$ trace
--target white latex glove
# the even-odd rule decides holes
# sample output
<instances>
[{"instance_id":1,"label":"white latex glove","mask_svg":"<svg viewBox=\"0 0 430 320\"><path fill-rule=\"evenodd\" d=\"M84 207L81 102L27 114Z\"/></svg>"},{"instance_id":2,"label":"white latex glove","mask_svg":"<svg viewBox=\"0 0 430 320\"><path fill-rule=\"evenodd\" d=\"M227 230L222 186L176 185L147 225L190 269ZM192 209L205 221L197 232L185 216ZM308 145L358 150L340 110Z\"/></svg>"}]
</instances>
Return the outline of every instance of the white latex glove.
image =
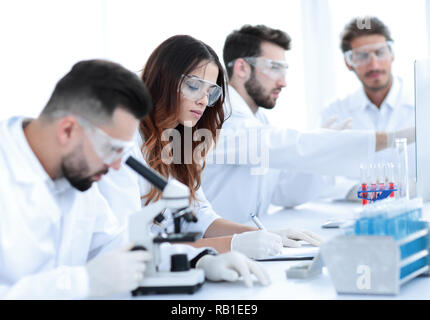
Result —
<instances>
[{"instance_id":1,"label":"white latex glove","mask_svg":"<svg viewBox=\"0 0 430 320\"><path fill-rule=\"evenodd\" d=\"M238 234L234 234L231 243L231 251L238 251L246 255L247 257L256 259L265 257L278 255L281 251L283 246L282 239L279 235L262 230L257 231L253 231L245 232Z\"/></svg>"},{"instance_id":2,"label":"white latex glove","mask_svg":"<svg viewBox=\"0 0 430 320\"><path fill-rule=\"evenodd\" d=\"M241 253L233 251L227 253L215 256L211 255L206 255L197 261L196 267L204 270L207 279L213 281L237 281L241 277L247 287L252 287L253 283L252 274L256 277L258 282L263 285L266 286L270 284L270 278L268 274L261 264L248 258Z\"/></svg>"},{"instance_id":3,"label":"white latex glove","mask_svg":"<svg viewBox=\"0 0 430 320\"><path fill-rule=\"evenodd\" d=\"M324 241L324 239L318 235L310 231L305 230L283 229L276 229L274 230L269 230L269 232L279 235L282 239L283 245L287 247L299 247L302 245L296 240L303 240L315 246L320 246Z\"/></svg>"},{"instance_id":4,"label":"white latex glove","mask_svg":"<svg viewBox=\"0 0 430 320\"><path fill-rule=\"evenodd\" d=\"M336 130L341 130L352 129L352 123L353 119L351 117L347 119L340 123L336 124L334 123L338 121L338 117L337 116L333 116L325 122L322 126L322 128Z\"/></svg>"},{"instance_id":5,"label":"white latex glove","mask_svg":"<svg viewBox=\"0 0 430 320\"><path fill-rule=\"evenodd\" d=\"M363 200L359 198L358 199L357 193L359 189L361 186L361 184L356 184L349 190L346 196L347 201L360 202Z\"/></svg>"},{"instance_id":6,"label":"white latex glove","mask_svg":"<svg viewBox=\"0 0 430 320\"><path fill-rule=\"evenodd\" d=\"M106 253L96 257L87 263L86 268L89 277L90 297L97 297L122 293L131 291L137 288L140 281L142 280L145 269L145 262L151 259L150 253L141 250L135 251L129 251L134 246L128 245L129 246L110 252Z\"/></svg>"},{"instance_id":7,"label":"white latex glove","mask_svg":"<svg viewBox=\"0 0 430 320\"><path fill-rule=\"evenodd\" d=\"M395 146L395 140L401 138L406 138L407 140L407 144L410 144L415 142L415 127L409 127L409 128L396 131L388 132L387 133L387 147L390 148L394 148Z\"/></svg>"}]
</instances>

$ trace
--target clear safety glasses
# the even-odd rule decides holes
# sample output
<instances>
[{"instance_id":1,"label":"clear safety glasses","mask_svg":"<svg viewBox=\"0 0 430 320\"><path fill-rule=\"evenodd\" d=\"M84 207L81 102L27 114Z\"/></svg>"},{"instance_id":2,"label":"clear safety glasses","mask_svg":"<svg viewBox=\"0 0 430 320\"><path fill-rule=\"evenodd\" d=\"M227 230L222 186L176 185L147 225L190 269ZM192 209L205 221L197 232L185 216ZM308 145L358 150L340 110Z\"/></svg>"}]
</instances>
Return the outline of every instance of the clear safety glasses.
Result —
<instances>
[{"instance_id":1,"label":"clear safety glasses","mask_svg":"<svg viewBox=\"0 0 430 320\"><path fill-rule=\"evenodd\" d=\"M272 79L275 80L285 77L289 66L285 61L280 61L272 60L261 57L243 57L244 60L251 65L252 65L258 69L263 73ZM237 59L236 60L229 62L227 66L232 67Z\"/></svg>"},{"instance_id":2,"label":"clear safety glasses","mask_svg":"<svg viewBox=\"0 0 430 320\"><path fill-rule=\"evenodd\" d=\"M392 42L391 41L387 42L382 42L364 46L357 48L348 51L344 54L347 61L350 66L355 67L365 65L369 63L372 55L374 56L376 60L387 60L393 57L393 53Z\"/></svg>"},{"instance_id":3,"label":"clear safety glasses","mask_svg":"<svg viewBox=\"0 0 430 320\"><path fill-rule=\"evenodd\" d=\"M130 151L134 147L135 143L134 141L127 141L116 139L111 137L106 133L102 130L85 119L81 117L76 117L79 123L84 129L97 155L103 160L105 164L109 164L116 161L120 159Z\"/></svg>"},{"instance_id":4,"label":"clear safety glasses","mask_svg":"<svg viewBox=\"0 0 430 320\"><path fill-rule=\"evenodd\" d=\"M222 94L222 88L218 85L214 83L207 81L195 76L182 75L180 89L180 91L185 98L194 101L198 101L205 96L209 97L207 106L210 107L214 105L220 98Z\"/></svg>"}]
</instances>

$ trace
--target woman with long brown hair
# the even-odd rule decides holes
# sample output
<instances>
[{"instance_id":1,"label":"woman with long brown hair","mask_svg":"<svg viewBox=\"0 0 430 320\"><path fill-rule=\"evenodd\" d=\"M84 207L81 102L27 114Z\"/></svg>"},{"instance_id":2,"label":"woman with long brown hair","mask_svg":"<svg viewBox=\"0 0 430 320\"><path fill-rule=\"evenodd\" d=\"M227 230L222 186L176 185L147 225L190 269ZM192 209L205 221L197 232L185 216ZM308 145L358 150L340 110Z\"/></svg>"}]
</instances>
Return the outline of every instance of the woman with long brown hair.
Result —
<instances>
[{"instance_id":1,"label":"woman with long brown hair","mask_svg":"<svg viewBox=\"0 0 430 320\"><path fill-rule=\"evenodd\" d=\"M147 61L142 73L142 78L153 98L154 106L152 111L140 124L140 134L142 139L141 150L144 161L151 167L167 178L172 177L186 185L190 191L190 201L194 208L199 221L195 224L187 224L186 229L202 232L203 238L193 244L195 247L208 246L215 248L219 252L226 252L235 249L253 257L278 254L282 247L282 240L278 235L259 231L255 228L239 224L223 219L216 214L206 200L201 189L201 174L205 164L205 154L215 145L217 135L227 115L228 110L224 110L223 105L226 94L226 82L223 68L215 51L203 42L186 35L178 35L167 39L155 49ZM248 245L259 248L251 253L240 245L236 247L231 245L232 235L249 231L259 234L251 239L247 238ZM144 205L159 199L162 194L152 186L150 191L142 195Z\"/></svg>"},{"instance_id":2,"label":"woman with long brown hair","mask_svg":"<svg viewBox=\"0 0 430 320\"><path fill-rule=\"evenodd\" d=\"M149 57L142 73L142 79L146 85L153 99L153 109L145 119L141 121L139 128L139 150L135 156L166 178L174 178L188 187L190 192L190 203L198 219L197 223L182 224L182 230L202 232L203 238L191 244L196 247L213 247L220 253L232 250L241 252L252 258L259 258L279 254L283 246L283 238L275 233L236 223L222 218L214 211L204 195L201 185L201 174L205 165L205 157L210 149L215 146L218 132L227 116L223 104L227 95L224 71L217 55L211 47L193 37L179 34L168 39L158 46ZM161 193L142 178L138 178L139 194L143 206L160 199ZM137 193L132 188L132 183L126 184L123 177L119 177L122 186L115 195L119 202L132 204L135 200L130 198ZM165 211L166 222L161 228L173 228L172 220L168 217L170 212ZM108 196L111 203L115 201L111 192ZM128 203L120 193L129 198Z\"/></svg>"},{"instance_id":3,"label":"woman with long brown hair","mask_svg":"<svg viewBox=\"0 0 430 320\"><path fill-rule=\"evenodd\" d=\"M215 142L217 132L221 127L225 117L223 106L225 91L224 71L214 51L203 43L188 36L174 36L162 43L152 54L149 58L142 73L142 78L152 96L154 103L154 107L150 115L143 120L140 125L140 134L144 141L141 150L148 165L166 177L172 176L189 187L192 201L197 200L196 193L200 186L201 180L200 176L204 166L204 154ZM144 196L146 203L159 199L161 193L153 187L150 192ZM209 134L209 139L202 142L195 139L202 128ZM179 139L174 140L172 144L167 138L173 135L173 129ZM193 152L199 144L202 150L199 158ZM168 145L173 145L169 152L161 152L169 149Z\"/></svg>"}]
</instances>

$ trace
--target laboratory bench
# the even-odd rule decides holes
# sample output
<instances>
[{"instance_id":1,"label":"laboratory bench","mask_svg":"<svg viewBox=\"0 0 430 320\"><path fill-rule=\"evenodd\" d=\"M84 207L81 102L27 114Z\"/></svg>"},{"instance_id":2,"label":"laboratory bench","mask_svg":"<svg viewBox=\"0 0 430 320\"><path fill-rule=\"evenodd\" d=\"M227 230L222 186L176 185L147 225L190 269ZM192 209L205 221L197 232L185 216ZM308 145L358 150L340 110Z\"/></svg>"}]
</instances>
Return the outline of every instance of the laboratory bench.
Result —
<instances>
[{"instance_id":1,"label":"laboratory bench","mask_svg":"<svg viewBox=\"0 0 430 320\"><path fill-rule=\"evenodd\" d=\"M322 273L310 279L287 279L286 271L289 267L302 262L300 261L267 261L262 263L270 275L272 284L264 287L254 282L253 288L248 288L240 281L232 283L226 282L206 282L195 294L183 294L149 295L134 297L129 296L125 299L190 300L284 300L298 299L329 300L340 299L344 300L353 299L430 299L430 277L423 276L414 279L401 286L400 293L396 295L379 295L337 294L326 268L324 267ZM344 220L353 219L362 206L358 203L325 200L327 201L313 202L289 209L271 207L267 216L263 217L262 221L268 229L286 227L284 228L306 229L317 233L327 240L343 233L343 229L322 229L322 225L329 220ZM425 202L423 212L423 218L430 221L430 202Z\"/></svg>"}]
</instances>

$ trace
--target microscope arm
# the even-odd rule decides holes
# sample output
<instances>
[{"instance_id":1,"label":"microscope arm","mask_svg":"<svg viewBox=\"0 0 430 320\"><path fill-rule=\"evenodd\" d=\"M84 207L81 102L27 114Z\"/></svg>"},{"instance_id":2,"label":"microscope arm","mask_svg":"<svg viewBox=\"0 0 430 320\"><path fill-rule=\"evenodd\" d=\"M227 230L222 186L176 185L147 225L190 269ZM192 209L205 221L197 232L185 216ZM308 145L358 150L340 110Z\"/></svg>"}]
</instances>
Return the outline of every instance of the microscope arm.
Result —
<instances>
[{"instance_id":1,"label":"microscope arm","mask_svg":"<svg viewBox=\"0 0 430 320\"><path fill-rule=\"evenodd\" d=\"M140 210L136 212L129 216L128 223L129 236L131 241L137 244L141 244L148 248L152 246L152 240L154 236L150 230L154 220L154 218L166 208L165 200L161 199L158 201L150 204L144 207Z\"/></svg>"}]
</instances>

